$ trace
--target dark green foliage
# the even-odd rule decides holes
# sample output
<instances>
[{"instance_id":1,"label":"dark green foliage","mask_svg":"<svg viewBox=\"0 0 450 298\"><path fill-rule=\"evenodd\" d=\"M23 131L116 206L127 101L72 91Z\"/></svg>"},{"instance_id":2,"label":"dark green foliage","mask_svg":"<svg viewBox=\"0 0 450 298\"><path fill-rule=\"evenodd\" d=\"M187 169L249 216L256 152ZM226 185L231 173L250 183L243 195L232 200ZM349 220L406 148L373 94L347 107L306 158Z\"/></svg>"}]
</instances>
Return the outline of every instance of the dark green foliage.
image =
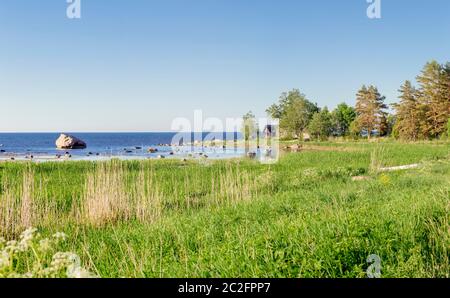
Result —
<instances>
[{"instance_id":1,"label":"dark green foliage","mask_svg":"<svg viewBox=\"0 0 450 298\"><path fill-rule=\"evenodd\" d=\"M356 119L356 113L354 107L349 106L345 103L340 103L332 113L331 118L332 116L332 125L333 135L338 136L345 136L350 133L350 129L351 123Z\"/></svg>"},{"instance_id":2,"label":"dark green foliage","mask_svg":"<svg viewBox=\"0 0 450 298\"><path fill-rule=\"evenodd\" d=\"M331 135L332 131L332 124L331 115L326 107L325 108L321 110L321 111L314 114L308 126L308 132L315 138L319 140L325 140Z\"/></svg>"},{"instance_id":3,"label":"dark green foliage","mask_svg":"<svg viewBox=\"0 0 450 298\"><path fill-rule=\"evenodd\" d=\"M287 93L284 93L280 96L279 103L271 106L266 111L271 117L280 120L280 128L282 131L282 135L292 137L302 138L302 134L307 127L314 113L319 111L318 107L307 99L305 95L301 93L297 88Z\"/></svg>"}]
</instances>

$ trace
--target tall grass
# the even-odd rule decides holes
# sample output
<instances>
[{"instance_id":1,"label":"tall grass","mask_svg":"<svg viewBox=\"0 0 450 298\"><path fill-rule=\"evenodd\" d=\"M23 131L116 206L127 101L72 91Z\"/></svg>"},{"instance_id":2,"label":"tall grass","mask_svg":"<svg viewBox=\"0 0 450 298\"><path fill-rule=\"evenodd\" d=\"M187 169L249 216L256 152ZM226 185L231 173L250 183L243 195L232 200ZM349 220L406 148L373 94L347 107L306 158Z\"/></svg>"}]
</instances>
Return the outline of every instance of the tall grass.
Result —
<instances>
[{"instance_id":1,"label":"tall grass","mask_svg":"<svg viewBox=\"0 0 450 298\"><path fill-rule=\"evenodd\" d=\"M3 179L1 187L2 191L0 195L0 235L15 235L23 230L33 226L33 220L35 215L33 211L34 205L33 195L34 191L34 174L31 167L27 166L23 175L21 188L17 187L12 180L7 179Z\"/></svg>"},{"instance_id":2,"label":"tall grass","mask_svg":"<svg viewBox=\"0 0 450 298\"><path fill-rule=\"evenodd\" d=\"M0 210L1 214L0 227L2 235L14 235L26 228L36 225L42 225L60 222L69 221L75 224L90 225L99 227L129 221L137 221L143 223L153 223L159 220L165 212L195 210L201 207L230 206L248 200L257 195L258 187L269 181L262 183L251 174L235 164L225 163L217 168L208 169L208 167L198 169L199 165L192 166L184 170L184 176L169 179L168 175L158 176L151 163L141 163L137 165L115 160L105 162L99 162L85 174L84 184L80 185L82 190L78 192L78 197L72 197L72 205L58 204L52 197L48 197L48 193L45 187L35 187L36 177L32 165L28 165L22 173L22 184L12 183L4 178L0 200ZM37 183L42 185L42 176ZM210 170L216 171L210 174Z\"/></svg>"},{"instance_id":3,"label":"tall grass","mask_svg":"<svg viewBox=\"0 0 450 298\"><path fill-rule=\"evenodd\" d=\"M384 165L384 160L386 153L385 147L382 145L378 145L378 143L374 149L373 149L371 153L370 160L369 173L373 174L377 174Z\"/></svg>"},{"instance_id":4,"label":"tall grass","mask_svg":"<svg viewBox=\"0 0 450 298\"><path fill-rule=\"evenodd\" d=\"M449 277L450 158L447 144L403 144L386 142L381 144L353 143L348 146L359 150L333 150L346 144L331 144L327 150L309 151L286 155L275 165L262 165L249 161L235 160L197 163L170 160L48 163L40 164L0 163L0 234L11 239L29 225L38 227L43 234L50 235L59 230L76 237L67 244L69 250L77 253L93 272L106 277L365 277L367 255L377 254L382 258L382 277ZM379 174L379 167L404 165L421 162L421 168ZM369 175L369 180L351 181L354 175Z\"/></svg>"}]
</instances>

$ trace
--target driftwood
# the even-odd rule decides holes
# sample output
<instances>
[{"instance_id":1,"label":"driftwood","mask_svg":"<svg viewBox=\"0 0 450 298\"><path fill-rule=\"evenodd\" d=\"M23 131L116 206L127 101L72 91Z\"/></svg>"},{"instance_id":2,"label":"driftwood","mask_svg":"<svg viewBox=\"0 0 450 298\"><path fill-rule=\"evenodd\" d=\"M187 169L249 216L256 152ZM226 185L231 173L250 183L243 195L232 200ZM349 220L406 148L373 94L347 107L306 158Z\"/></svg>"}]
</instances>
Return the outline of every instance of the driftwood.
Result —
<instances>
[{"instance_id":1,"label":"driftwood","mask_svg":"<svg viewBox=\"0 0 450 298\"><path fill-rule=\"evenodd\" d=\"M392 167L388 167L380 168L379 171L382 172L396 171L401 170L414 169L419 167L419 164L413 164L409 165L399 166Z\"/></svg>"}]
</instances>

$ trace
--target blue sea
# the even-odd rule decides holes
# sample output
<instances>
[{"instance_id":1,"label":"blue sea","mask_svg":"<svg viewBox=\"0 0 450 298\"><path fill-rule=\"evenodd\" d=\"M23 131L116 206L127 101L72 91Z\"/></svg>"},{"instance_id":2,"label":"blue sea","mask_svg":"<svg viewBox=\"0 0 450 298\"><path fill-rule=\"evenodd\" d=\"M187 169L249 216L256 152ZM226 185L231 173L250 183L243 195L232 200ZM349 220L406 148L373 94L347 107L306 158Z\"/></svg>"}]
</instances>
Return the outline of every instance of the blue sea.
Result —
<instances>
[{"instance_id":1,"label":"blue sea","mask_svg":"<svg viewBox=\"0 0 450 298\"><path fill-rule=\"evenodd\" d=\"M206 155L210 158L229 158L242 156L244 153L242 149L232 147L223 149L223 143L219 141L215 147L211 147L191 146L189 143L182 146L172 146L173 138L176 134L172 132L151 132L147 133L67 133L87 142L87 148L80 150L58 150L54 144L60 134L58 133L0 133L0 160L10 159L13 158L17 160L34 158L43 160L47 159L51 160L58 156L70 156L71 159L86 160L106 159L113 157L125 159L141 159L162 157L167 158L180 158L190 156L193 154L202 155ZM199 135L186 133L184 139L193 142L203 139L209 134L205 133ZM240 133L227 134L227 139L241 139ZM221 140L225 139L225 134L217 134L216 140ZM151 153L147 152L149 148L156 148L158 152Z\"/></svg>"}]
</instances>

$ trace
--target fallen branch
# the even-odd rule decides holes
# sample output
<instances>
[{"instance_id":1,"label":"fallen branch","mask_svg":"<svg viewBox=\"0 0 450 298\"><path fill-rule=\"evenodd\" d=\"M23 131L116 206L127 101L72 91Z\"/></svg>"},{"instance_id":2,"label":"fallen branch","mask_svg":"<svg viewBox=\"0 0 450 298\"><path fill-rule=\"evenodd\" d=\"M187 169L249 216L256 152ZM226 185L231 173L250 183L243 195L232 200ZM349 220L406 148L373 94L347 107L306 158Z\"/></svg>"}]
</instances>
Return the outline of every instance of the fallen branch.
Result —
<instances>
[{"instance_id":1,"label":"fallen branch","mask_svg":"<svg viewBox=\"0 0 450 298\"><path fill-rule=\"evenodd\" d=\"M399 166L392 167L388 167L380 168L379 171L382 172L396 171L401 170L414 169L419 167L419 164L413 164L409 165Z\"/></svg>"}]
</instances>

